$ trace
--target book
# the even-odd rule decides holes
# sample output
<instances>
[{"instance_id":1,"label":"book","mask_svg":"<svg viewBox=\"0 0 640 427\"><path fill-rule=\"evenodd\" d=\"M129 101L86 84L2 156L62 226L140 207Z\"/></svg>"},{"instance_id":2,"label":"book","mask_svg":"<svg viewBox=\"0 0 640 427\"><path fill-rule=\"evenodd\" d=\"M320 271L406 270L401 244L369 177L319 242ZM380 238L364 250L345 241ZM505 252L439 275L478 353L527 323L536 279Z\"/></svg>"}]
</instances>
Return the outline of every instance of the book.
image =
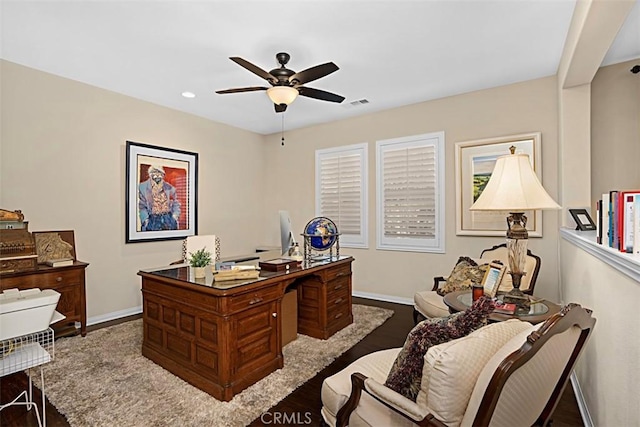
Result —
<instances>
[{"instance_id":1,"label":"book","mask_svg":"<svg viewBox=\"0 0 640 427\"><path fill-rule=\"evenodd\" d=\"M633 237L634 241L633 246L633 254L640 254L640 195L635 195L634 198L633 221Z\"/></svg>"},{"instance_id":2,"label":"book","mask_svg":"<svg viewBox=\"0 0 640 427\"><path fill-rule=\"evenodd\" d=\"M609 240L608 245L612 248L619 249L618 244L618 218L617 214L618 202L618 190L613 190L609 192Z\"/></svg>"},{"instance_id":3,"label":"book","mask_svg":"<svg viewBox=\"0 0 640 427\"><path fill-rule=\"evenodd\" d=\"M45 261L45 264L52 267L57 267L68 266L73 265L74 261L73 258L64 258L60 259L53 259Z\"/></svg>"},{"instance_id":4,"label":"book","mask_svg":"<svg viewBox=\"0 0 640 427\"><path fill-rule=\"evenodd\" d=\"M234 270L218 271L214 273L213 278L214 282L219 282L237 280L251 280L258 279L261 271L255 270Z\"/></svg>"},{"instance_id":5,"label":"book","mask_svg":"<svg viewBox=\"0 0 640 427\"><path fill-rule=\"evenodd\" d=\"M598 200L597 202L596 200L596 241L598 244L602 244L602 200Z\"/></svg>"},{"instance_id":6,"label":"book","mask_svg":"<svg viewBox=\"0 0 640 427\"><path fill-rule=\"evenodd\" d=\"M620 251L632 253L633 251L633 226L634 196L640 194L640 190L634 190L632 191L628 191L620 192L619 197L619 212L618 216L619 220L619 229Z\"/></svg>"},{"instance_id":7,"label":"book","mask_svg":"<svg viewBox=\"0 0 640 427\"><path fill-rule=\"evenodd\" d=\"M602 215L601 213L602 219L602 244L608 246L609 232L609 193L603 193L601 201Z\"/></svg>"},{"instance_id":8,"label":"book","mask_svg":"<svg viewBox=\"0 0 640 427\"><path fill-rule=\"evenodd\" d=\"M496 303L494 310L495 313L506 314L514 314L516 310L517 306L513 303L501 303L503 304Z\"/></svg>"}]
</instances>

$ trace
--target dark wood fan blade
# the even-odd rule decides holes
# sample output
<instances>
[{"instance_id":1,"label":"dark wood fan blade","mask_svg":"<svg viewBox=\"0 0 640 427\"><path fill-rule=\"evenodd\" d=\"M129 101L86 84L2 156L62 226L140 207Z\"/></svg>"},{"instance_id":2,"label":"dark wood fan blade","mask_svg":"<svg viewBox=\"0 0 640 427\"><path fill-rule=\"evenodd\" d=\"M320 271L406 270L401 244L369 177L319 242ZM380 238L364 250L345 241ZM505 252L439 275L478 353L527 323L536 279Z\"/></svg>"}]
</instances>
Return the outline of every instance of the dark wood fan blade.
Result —
<instances>
[{"instance_id":1,"label":"dark wood fan blade","mask_svg":"<svg viewBox=\"0 0 640 427\"><path fill-rule=\"evenodd\" d=\"M302 96L308 97L331 102L341 103L345 98L339 95L321 90L307 87L298 87L299 94Z\"/></svg>"},{"instance_id":2,"label":"dark wood fan blade","mask_svg":"<svg viewBox=\"0 0 640 427\"><path fill-rule=\"evenodd\" d=\"M231 60L235 62L239 65L259 76L272 83L275 83L277 80L273 75L251 63L239 57L230 57Z\"/></svg>"},{"instance_id":3,"label":"dark wood fan blade","mask_svg":"<svg viewBox=\"0 0 640 427\"><path fill-rule=\"evenodd\" d=\"M340 68L332 62L318 65L299 72L292 75L289 79L290 82L296 85L301 85L315 80L337 71Z\"/></svg>"},{"instance_id":4,"label":"dark wood fan blade","mask_svg":"<svg viewBox=\"0 0 640 427\"><path fill-rule=\"evenodd\" d=\"M269 89L266 87L259 87L258 86L254 87L234 88L233 89L221 90L215 92L218 94L239 93L242 92L259 91Z\"/></svg>"},{"instance_id":5,"label":"dark wood fan blade","mask_svg":"<svg viewBox=\"0 0 640 427\"><path fill-rule=\"evenodd\" d=\"M287 107L287 105L285 104L274 104L275 110L276 113L280 113L285 111Z\"/></svg>"}]
</instances>

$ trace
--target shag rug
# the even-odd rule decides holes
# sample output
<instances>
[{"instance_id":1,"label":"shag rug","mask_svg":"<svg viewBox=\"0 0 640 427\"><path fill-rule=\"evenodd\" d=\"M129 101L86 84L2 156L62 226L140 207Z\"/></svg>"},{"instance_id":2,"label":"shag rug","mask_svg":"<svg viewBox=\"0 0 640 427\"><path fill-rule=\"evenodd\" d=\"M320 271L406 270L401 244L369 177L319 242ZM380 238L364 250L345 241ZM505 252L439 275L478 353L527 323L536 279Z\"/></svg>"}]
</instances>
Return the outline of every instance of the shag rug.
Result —
<instances>
[{"instance_id":1,"label":"shag rug","mask_svg":"<svg viewBox=\"0 0 640 427\"><path fill-rule=\"evenodd\" d=\"M284 366L237 395L229 402L219 401L152 362L141 354L142 338L142 319L132 321L90 332L87 336L58 339L55 343L55 361L45 366L45 392L48 399L67 419L72 426L246 426L304 383L392 316L393 311L371 306L353 305L354 323L335 334L327 340L321 340L298 334L298 338L283 348ZM38 385L40 375L34 375L33 381Z\"/></svg>"}]
</instances>

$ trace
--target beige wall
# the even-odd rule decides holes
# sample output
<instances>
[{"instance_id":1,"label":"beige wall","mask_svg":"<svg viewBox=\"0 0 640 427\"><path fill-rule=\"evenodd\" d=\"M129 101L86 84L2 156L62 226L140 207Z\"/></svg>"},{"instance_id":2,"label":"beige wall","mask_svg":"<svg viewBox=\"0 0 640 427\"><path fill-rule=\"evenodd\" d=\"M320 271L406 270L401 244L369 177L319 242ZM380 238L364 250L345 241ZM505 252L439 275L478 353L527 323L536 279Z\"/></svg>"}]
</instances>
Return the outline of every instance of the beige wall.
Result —
<instances>
[{"instance_id":1,"label":"beige wall","mask_svg":"<svg viewBox=\"0 0 640 427\"><path fill-rule=\"evenodd\" d=\"M633 60L600 68L594 78L591 85L592 118L591 129L592 138L591 142L592 164L591 170L592 210L595 214L595 203L603 193L613 190L633 190L640 189L640 74L634 74L629 71L635 65L640 65L640 58Z\"/></svg>"},{"instance_id":2,"label":"beige wall","mask_svg":"<svg viewBox=\"0 0 640 427\"><path fill-rule=\"evenodd\" d=\"M640 359L640 344L637 333L640 327L640 319L637 306L640 299L640 288L639 283L568 241L561 238L561 249L563 294L565 301L580 302L583 306L593 310L594 316L597 320L592 336L575 369L580 386L594 426L640 426L640 371L637 366Z\"/></svg>"},{"instance_id":3,"label":"beige wall","mask_svg":"<svg viewBox=\"0 0 640 427\"><path fill-rule=\"evenodd\" d=\"M216 233L221 237L223 256L253 251L262 233L263 183L265 171L263 137L255 134L52 75L3 61L1 71L2 103L0 161L0 208L23 211L31 231L74 229L78 258L91 264L87 270L87 309L89 317L130 310L141 305L139 269L164 265L180 258L180 241L124 244L125 206L125 145L127 140L199 153L199 233L204 234Z\"/></svg>"},{"instance_id":4,"label":"beige wall","mask_svg":"<svg viewBox=\"0 0 640 427\"><path fill-rule=\"evenodd\" d=\"M482 249L504 242L504 237L481 237L455 236L455 186L454 147L456 142L536 131L542 132L542 158L543 184L552 197L557 198L557 109L555 76L517 84L460 95L404 107L285 133L285 147L280 146L280 134L269 135L266 159L269 165L268 186L280 186L283 190L266 200L266 211L289 209L294 227L301 232L307 221L314 216L314 153L316 149L366 142L369 146L369 249L343 249L342 252L354 255L354 291L411 299L416 291L430 288L434 275L447 275L460 255L479 256ZM375 141L444 130L446 142L446 254L432 254L376 250L375 231ZM542 268L537 284L537 293L553 300L557 300L558 267L557 260L558 224L555 212L545 212L543 219L543 238L531 238L529 244L532 251L542 257Z\"/></svg>"}]
</instances>

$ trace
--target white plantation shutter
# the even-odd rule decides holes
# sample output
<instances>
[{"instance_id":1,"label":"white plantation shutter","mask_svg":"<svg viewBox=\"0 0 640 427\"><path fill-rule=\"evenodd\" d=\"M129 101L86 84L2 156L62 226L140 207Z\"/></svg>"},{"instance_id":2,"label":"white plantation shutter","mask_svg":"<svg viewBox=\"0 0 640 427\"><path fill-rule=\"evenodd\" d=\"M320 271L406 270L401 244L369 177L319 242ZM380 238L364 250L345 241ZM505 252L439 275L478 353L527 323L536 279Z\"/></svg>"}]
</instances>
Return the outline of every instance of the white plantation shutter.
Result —
<instances>
[{"instance_id":1,"label":"white plantation shutter","mask_svg":"<svg viewBox=\"0 0 640 427\"><path fill-rule=\"evenodd\" d=\"M316 215L330 218L335 222L341 235L340 240L340 246L366 248L368 244L366 220L367 214L366 190L367 184L367 143L316 151Z\"/></svg>"},{"instance_id":2,"label":"white plantation shutter","mask_svg":"<svg viewBox=\"0 0 640 427\"><path fill-rule=\"evenodd\" d=\"M377 249L427 252L444 252L444 132L420 135L377 142Z\"/></svg>"}]
</instances>

